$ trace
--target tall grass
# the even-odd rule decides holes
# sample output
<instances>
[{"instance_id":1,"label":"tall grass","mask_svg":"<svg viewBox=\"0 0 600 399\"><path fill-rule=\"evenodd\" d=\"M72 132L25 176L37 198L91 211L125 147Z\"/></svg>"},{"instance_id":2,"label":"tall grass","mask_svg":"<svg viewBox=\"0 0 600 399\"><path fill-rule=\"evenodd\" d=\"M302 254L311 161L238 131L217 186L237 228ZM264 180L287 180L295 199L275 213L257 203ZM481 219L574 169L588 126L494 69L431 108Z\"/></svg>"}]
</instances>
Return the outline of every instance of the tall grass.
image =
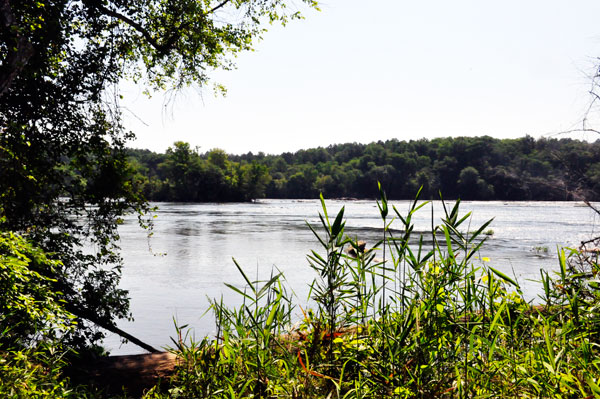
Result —
<instances>
[{"instance_id":1,"label":"tall grass","mask_svg":"<svg viewBox=\"0 0 600 399\"><path fill-rule=\"evenodd\" d=\"M244 299L240 308L229 308L221 301L212 301L218 332L216 337L195 341L183 338L176 340L174 350L183 360L167 391L152 390L147 397L209 398L276 397L295 398L490 398L495 397L556 398L600 398L600 284L597 279L600 268L595 260L569 249L559 250L558 271L555 277L542 270L540 280L543 291L538 304L526 303L518 281L493 267L481 256L491 220L475 228L470 227L470 214L460 214L460 200L450 207L444 201L442 223L434 227L432 210L431 246L425 244L427 236L415 236L412 216L427 205L416 197L405 214L390 205L380 187L379 209L382 222L381 239L369 248L345 233L344 207L331 219L323 199L319 227L309 225L320 248L308 254L308 263L316 275L309 291L315 310L295 307L280 274L253 280L235 263L244 279L245 287L227 285ZM294 316L299 314L302 319L293 328Z\"/></svg>"}]
</instances>

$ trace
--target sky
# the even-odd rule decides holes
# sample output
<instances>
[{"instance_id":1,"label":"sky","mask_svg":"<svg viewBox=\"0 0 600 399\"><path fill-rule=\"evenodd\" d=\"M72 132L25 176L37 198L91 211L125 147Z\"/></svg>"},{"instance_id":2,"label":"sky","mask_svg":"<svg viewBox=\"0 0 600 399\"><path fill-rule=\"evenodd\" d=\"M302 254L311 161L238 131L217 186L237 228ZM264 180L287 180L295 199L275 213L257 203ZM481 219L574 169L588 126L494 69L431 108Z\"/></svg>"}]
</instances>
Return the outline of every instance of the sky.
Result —
<instances>
[{"instance_id":1,"label":"sky","mask_svg":"<svg viewBox=\"0 0 600 399\"><path fill-rule=\"evenodd\" d=\"M567 137L558 133L578 128L591 99L589 92L594 66L600 56L600 27L597 23L600 7L599 0L513 0L493 1L471 0L430 0L416 1L394 0L326 0L320 2L321 11L304 10L305 20L292 22L285 27L272 27L253 51L238 56L235 71L214 71L213 80L226 86L227 96L215 96L211 88L192 88L178 93L173 101L164 93L155 93L150 100L142 94L143 88L127 83L122 85L125 126L138 136L129 146L163 152L176 141L185 141L204 152L217 147L234 154L260 151L271 154L347 142L368 142L391 139L406 140L425 138L487 135L498 138L535 137ZM597 140L593 133L576 133L575 138Z\"/></svg>"}]
</instances>

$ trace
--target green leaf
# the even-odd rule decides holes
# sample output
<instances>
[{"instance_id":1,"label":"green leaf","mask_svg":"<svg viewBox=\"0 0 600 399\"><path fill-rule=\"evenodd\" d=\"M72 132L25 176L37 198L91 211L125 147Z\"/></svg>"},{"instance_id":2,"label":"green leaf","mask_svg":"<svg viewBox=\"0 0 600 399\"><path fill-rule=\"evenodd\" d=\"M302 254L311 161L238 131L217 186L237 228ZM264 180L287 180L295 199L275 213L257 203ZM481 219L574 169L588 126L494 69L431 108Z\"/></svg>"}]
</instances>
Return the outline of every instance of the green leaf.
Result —
<instances>
[{"instance_id":1,"label":"green leaf","mask_svg":"<svg viewBox=\"0 0 600 399\"><path fill-rule=\"evenodd\" d=\"M442 227L445 235L447 248L449 258L452 259L454 259L455 258L452 246L452 242L449 231L448 226L444 226Z\"/></svg>"},{"instance_id":2,"label":"green leaf","mask_svg":"<svg viewBox=\"0 0 600 399\"><path fill-rule=\"evenodd\" d=\"M489 267L490 270L499 277L505 281L509 283L518 288L519 288L519 284L516 281L505 274L492 267Z\"/></svg>"},{"instance_id":3,"label":"green leaf","mask_svg":"<svg viewBox=\"0 0 600 399\"><path fill-rule=\"evenodd\" d=\"M270 280L266 282L256 295L258 298L262 297L265 292L281 277L282 273L278 273L278 274L270 278Z\"/></svg>"},{"instance_id":4,"label":"green leaf","mask_svg":"<svg viewBox=\"0 0 600 399\"><path fill-rule=\"evenodd\" d=\"M566 257L565 253L564 248L560 248L558 251L558 257L559 261L561 278L563 282L566 282L567 278L566 263Z\"/></svg>"},{"instance_id":5,"label":"green leaf","mask_svg":"<svg viewBox=\"0 0 600 399\"><path fill-rule=\"evenodd\" d=\"M238 263L235 258L232 258L233 261L238 270L245 280L247 284L250 288L254 294L256 294L256 290L253 285L252 283L246 275L242 268L241 267Z\"/></svg>"},{"instance_id":6,"label":"green leaf","mask_svg":"<svg viewBox=\"0 0 600 399\"><path fill-rule=\"evenodd\" d=\"M255 299L253 298L238 288L228 283L224 283L225 285L226 286L236 292L243 296L252 301Z\"/></svg>"},{"instance_id":7,"label":"green leaf","mask_svg":"<svg viewBox=\"0 0 600 399\"><path fill-rule=\"evenodd\" d=\"M377 183L380 196L381 203L377 201L377 205L379 209L382 218L385 220L388 214L388 204L387 197L384 190L382 189L381 184L379 181Z\"/></svg>"},{"instance_id":8,"label":"green leaf","mask_svg":"<svg viewBox=\"0 0 600 399\"><path fill-rule=\"evenodd\" d=\"M592 391L594 398L600 398L600 387L594 382L593 378L588 375L588 376L585 377L585 380L588 385Z\"/></svg>"},{"instance_id":9,"label":"green leaf","mask_svg":"<svg viewBox=\"0 0 600 399\"><path fill-rule=\"evenodd\" d=\"M345 207L343 206L338 213L336 218L331 228L331 234L332 238L336 238L339 235L343 228L343 224L342 223Z\"/></svg>"},{"instance_id":10,"label":"green leaf","mask_svg":"<svg viewBox=\"0 0 600 399\"><path fill-rule=\"evenodd\" d=\"M482 231L490 225L494 219L494 217L483 224L479 229L472 233L471 234L469 242L473 241L475 239L480 235Z\"/></svg>"},{"instance_id":11,"label":"green leaf","mask_svg":"<svg viewBox=\"0 0 600 399\"><path fill-rule=\"evenodd\" d=\"M265 325L265 329L266 331L270 330L276 315L279 309L280 302L282 297L282 293L278 291L278 295L277 298L273 304L271 306L271 310L267 318Z\"/></svg>"},{"instance_id":12,"label":"green leaf","mask_svg":"<svg viewBox=\"0 0 600 399\"><path fill-rule=\"evenodd\" d=\"M314 229L307 221L306 223L309 228L313 233L315 236L319 241L324 248L327 248L327 244L323 241L319 235Z\"/></svg>"},{"instance_id":13,"label":"green leaf","mask_svg":"<svg viewBox=\"0 0 600 399\"><path fill-rule=\"evenodd\" d=\"M327 210L324 198L322 193L320 193L320 200L323 211L325 216L325 220L327 221L327 226L330 230L331 226L329 224L329 220L327 212Z\"/></svg>"},{"instance_id":14,"label":"green leaf","mask_svg":"<svg viewBox=\"0 0 600 399\"><path fill-rule=\"evenodd\" d=\"M488 331L488 335L492 334L493 331L495 331L496 326L499 322L501 319L502 313L506 307L508 303L504 302L503 302L500 307L496 313L492 322L489 327Z\"/></svg>"}]
</instances>

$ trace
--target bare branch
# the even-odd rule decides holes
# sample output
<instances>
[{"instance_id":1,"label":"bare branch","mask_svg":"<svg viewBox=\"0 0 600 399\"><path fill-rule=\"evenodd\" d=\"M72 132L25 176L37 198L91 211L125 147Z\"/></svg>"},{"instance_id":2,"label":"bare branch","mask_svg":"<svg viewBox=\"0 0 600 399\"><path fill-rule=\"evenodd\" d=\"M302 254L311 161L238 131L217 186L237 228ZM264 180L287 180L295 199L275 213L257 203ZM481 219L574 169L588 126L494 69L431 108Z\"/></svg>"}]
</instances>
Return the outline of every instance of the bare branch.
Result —
<instances>
[{"instance_id":1,"label":"bare branch","mask_svg":"<svg viewBox=\"0 0 600 399\"><path fill-rule=\"evenodd\" d=\"M600 130L595 129L591 128L580 128L578 129L574 129L563 131L551 134L548 134L548 136L559 135L574 133L593 133L600 134Z\"/></svg>"},{"instance_id":2,"label":"bare branch","mask_svg":"<svg viewBox=\"0 0 600 399\"><path fill-rule=\"evenodd\" d=\"M214 13L216 11L224 6L231 1L229 0L225 0L219 4L206 13L206 15Z\"/></svg>"}]
</instances>

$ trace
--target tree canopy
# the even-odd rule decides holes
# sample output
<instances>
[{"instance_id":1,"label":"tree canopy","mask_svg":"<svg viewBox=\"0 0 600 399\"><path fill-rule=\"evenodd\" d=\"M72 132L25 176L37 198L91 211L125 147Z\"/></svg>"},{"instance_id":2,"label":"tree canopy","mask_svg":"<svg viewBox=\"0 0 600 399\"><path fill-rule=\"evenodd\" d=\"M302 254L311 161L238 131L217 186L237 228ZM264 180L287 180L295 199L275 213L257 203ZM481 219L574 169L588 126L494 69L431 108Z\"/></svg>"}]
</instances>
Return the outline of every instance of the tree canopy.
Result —
<instances>
[{"instance_id":1,"label":"tree canopy","mask_svg":"<svg viewBox=\"0 0 600 399\"><path fill-rule=\"evenodd\" d=\"M87 344L102 336L95 328L86 328L85 318L103 326L113 326L115 318L129 317L127 293L118 288L121 260L118 254L118 226L124 213L134 210L142 214L148 209L126 158L124 144L133 136L122 128L118 84L125 78L141 83L148 89L175 90L188 85L205 85L214 69L232 69L235 54L250 49L264 31L266 23L285 23L302 15L283 0L237 0L233 1L189 0L63 0L31 1L0 0L0 202L1 230L24 233L28 239L60 261L48 277L57 280L56 287L79 317L78 329L71 337L74 343ZM302 0L303 6L317 7L313 0Z\"/></svg>"}]
</instances>

